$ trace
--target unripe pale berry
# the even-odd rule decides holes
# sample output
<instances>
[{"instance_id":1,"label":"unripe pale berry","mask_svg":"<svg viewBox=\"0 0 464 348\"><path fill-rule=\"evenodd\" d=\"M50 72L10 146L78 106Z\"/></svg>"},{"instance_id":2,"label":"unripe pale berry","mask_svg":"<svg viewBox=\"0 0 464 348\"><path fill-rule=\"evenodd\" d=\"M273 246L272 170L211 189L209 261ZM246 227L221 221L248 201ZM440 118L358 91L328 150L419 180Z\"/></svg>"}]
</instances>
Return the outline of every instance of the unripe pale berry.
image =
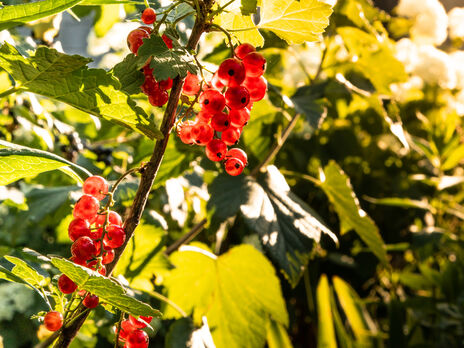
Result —
<instances>
[{"instance_id":1,"label":"unripe pale berry","mask_svg":"<svg viewBox=\"0 0 464 348\"><path fill-rule=\"evenodd\" d=\"M108 183L105 179L100 176L91 176L84 181L83 188L83 192L94 197L100 201L103 200L108 192Z\"/></svg>"},{"instance_id":2,"label":"unripe pale berry","mask_svg":"<svg viewBox=\"0 0 464 348\"><path fill-rule=\"evenodd\" d=\"M61 313L56 311L49 311L44 317L44 324L48 331L56 331L60 329L62 327L63 323L63 317Z\"/></svg>"},{"instance_id":3,"label":"unripe pale berry","mask_svg":"<svg viewBox=\"0 0 464 348\"><path fill-rule=\"evenodd\" d=\"M100 207L99 202L96 198L90 195L83 195L76 204L73 210L73 215L75 218L79 218L91 221L95 218Z\"/></svg>"},{"instance_id":4,"label":"unripe pale berry","mask_svg":"<svg viewBox=\"0 0 464 348\"><path fill-rule=\"evenodd\" d=\"M68 294L72 293L77 289L77 285L67 276L64 274L63 274L59 277L58 282L58 287L60 291L64 294Z\"/></svg>"},{"instance_id":5,"label":"unripe pale berry","mask_svg":"<svg viewBox=\"0 0 464 348\"><path fill-rule=\"evenodd\" d=\"M219 161L223 160L227 151L227 147L226 145L222 140L218 139L212 139L207 145L205 151L207 157L212 161Z\"/></svg>"}]
</instances>

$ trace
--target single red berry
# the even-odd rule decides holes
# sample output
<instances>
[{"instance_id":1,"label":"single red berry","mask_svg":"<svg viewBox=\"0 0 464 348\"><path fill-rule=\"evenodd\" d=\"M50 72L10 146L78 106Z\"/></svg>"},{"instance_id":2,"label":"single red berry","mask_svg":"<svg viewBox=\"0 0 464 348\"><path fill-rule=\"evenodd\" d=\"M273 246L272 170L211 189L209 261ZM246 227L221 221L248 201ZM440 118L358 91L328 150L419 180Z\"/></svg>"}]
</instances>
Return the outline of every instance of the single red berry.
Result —
<instances>
[{"instance_id":1,"label":"single red berry","mask_svg":"<svg viewBox=\"0 0 464 348\"><path fill-rule=\"evenodd\" d=\"M234 127L240 128L247 124L250 118L250 111L246 108L242 108L244 109L234 110L230 110L229 114L230 124Z\"/></svg>"},{"instance_id":2,"label":"single red berry","mask_svg":"<svg viewBox=\"0 0 464 348\"><path fill-rule=\"evenodd\" d=\"M99 303L99 297L95 295L89 294L84 298L83 303L83 305L88 308L92 308L90 309L97 307Z\"/></svg>"},{"instance_id":3,"label":"single red berry","mask_svg":"<svg viewBox=\"0 0 464 348\"><path fill-rule=\"evenodd\" d=\"M266 60L263 55L257 52L252 52L248 54L243 58L243 63L245 67L247 76L256 77L262 76L264 72L266 67Z\"/></svg>"},{"instance_id":4,"label":"single red berry","mask_svg":"<svg viewBox=\"0 0 464 348\"><path fill-rule=\"evenodd\" d=\"M247 77L244 82L243 84L248 90L250 94L250 100L254 102L258 101L263 99L266 93L267 88L267 84L266 79L262 76L260 77Z\"/></svg>"},{"instance_id":5,"label":"single red berry","mask_svg":"<svg viewBox=\"0 0 464 348\"><path fill-rule=\"evenodd\" d=\"M222 140L218 139L212 139L207 145L205 149L206 156L212 161L220 161L224 159L227 151L227 147L225 143Z\"/></svg>"},{"instance_id":6,"label":"single red berry","mask_svg":"<svg viewBox=\"0 0 464 348\"><path fill-rule=\"evenodd\" d=\"M135 330L137 330L136 329L128 319L127 320L123 320L121 323L121 328L119 334L119 339L122 341L126 340L129 334ZM115 333L117 332L117 328L115 325L114 330L115 328Z\"/></svg>"},{"instance_id":7,"label":"single red berry","mask_svg":"<svg viewBox=\"0 0 464 348\"><path fill-rule=\"evenodd\" d=\"M96 247L94 241L89 237L83 236L85 237L80 237L72 244L71 249L72 255L80 259L88 260L95 256L96 256Z\"/></svg>"},{"instance_id":8,"label":"single red berry","mask_svg":"<svg viewBox=\"0 0 464 348\"><path fill-rule=\"evenodd\" d=\"M242 86L238 86L236 87L229 87L225 93L225 97L226 103L229 108L233 110L236 109L242 109L246 107L249 102L250 99L250 95L246 87Z\"/></svg>"},{"instance_id":9,"label":"single red berry","mask_svg":"<svg viewBox=\"0 0 464 348\"><path fill-rule=\"evenodd\" d=\"M215 72L212 78L211 83L212 87L216 89L221 92L225 86L221 81L218 76L218 72Z\"/></svg>"},{"instance_id":10,"label":"single red berry","mask_svg":"<svg viewBox=\"0 0 464 348\"><path fill-rule=\"evenodd\" d=\"M77 285L67 276L64 274L63 274L59 277L58 282L58 287L60 291L64 294L68 294L72 293L77 289Z\"/></svg>"},{"instance_id":11,"label":"single red berry","mask_svg":"<svg viewBox=\"0 0 464 348\"><path fill-rule=\"evenodd\" d=\"M95 218L100 207L99 202L96 198L90 195L84 194L79 200L74 207L73 212L73 217L78 218L91 221Z\"/></svg>"},{"instance_id":12,"label":"single red berry","mask_svg":"<svg viewBox=\"0 0 464 348\"><path fill-rule=\"evenodd\" d=\"M151 34L145 30L141 28L137 28L129 33L127 38L127 42L128 46L132 53L137 54L139 47L143 44L143 40L144 38L148 38Z\"/></svg>"},{"instance_id":13,"label":"single red berry","mask_svg":"<svg viewBox=\"0 0 464 348\"><path fill-rule=\"evenodd\" d=\"M247 164L247 154L242 149L236 148L231 148L226 154L226 158L236 158L240 160L243 164L245 167Z\"/></svg>"},{"instance_id":14,"label":"single red berry","mask_svg":"<svg viewBox=\"0 0 464 348\"><path fill-rule=\"evenodd\" d=\"M148 324L152 321L153 317L149 316L140 316L139 319L136 318L131 315L129 315L129 321L131 322L132 326L138 329L142 329L148 326L145 324L148 323ZM143 321L139 320L142 319Z\"/></svg>"},{"instance_id":15,"label":"single red berry","mask_svg":"<svg viewBox=\"0 0 464 348\"><path fill-rule=\"evenodd\" d=\"M224 97L219 91L212 89L207 89L200 95L199 100L200 103L202 107L203 108L207 111L214 114L215 113L220 112L224 109L226 102Z\"/></svg>"},{"instance_id":16,"label":"single red berry","mask_svg":"<svg viewBox=\"0 0 464 348\"><path fill-rule=\"evenodd\" d=\"M114 250L107 247L106 249L105 247L105 252L103 253L102 260L102 264L105 265L110 263L114 260L115 254Z\"/></svg>"},{"instance_id":17,"label":"single red berry","mask_svg":"<svg viewBox=\"0 0 464 348\"><path fill-rule=\"evenodd\" d=\"M169 99L169 95L166 90L160 89L159 87L151 92L153 93L148 96L148 99L151 105L158 107L160 107L167 103L168 99Z\"/></svg>"},{"instance_id":18,"label":"single red berry","mask_svg":"<svg viewBox=\"0 0 464 348\"><path fill-rule=\"evenodd\" d=\"M121 226L122 224L122 220L121 216L117 213L113 211L109 211L108 217L109 223L110 224L118 225ZM106 214L98 214L97 217L94 222L97 227L102 227L106 220Z\"/></svg>"},{"instance_id":19,"label":"single red berry","mask_svg":"<svg viewBox=\"0 0 464 348\"><path fill-rule=\"evenodd\" d=\"M173 43L172 39L170 39L167 35L163 34L162 37L163 40L166 45L169 49L172 49L173 47Z\"/></svg>"},{"instance_id":20,"label":"single red berry","mask_svg":"<svg viewBox=\"0 0 464 348\"><path fill-rule=\"evenodd\" d=\"M241 128L229 127L228 129L221 133L221 139L225 144L230 146L233 145L237 144L241 134Z\"/></svg>"},{"instance_id":21,"label":"single red berry","mask_svg":"<svg viewBox=\"0 0 464 348\"><path fill-rule=\"evenodd\" d=\"M80 237L85 236L86 236L90 237L91 233L90 227L90 223L86 220L78 218L73 220L72 220L68 227L68 234L71 241L74 241Z\"/></svg>"},{"instance_id":22,"label":"single red berry","mask_svg":"<svg viewBox=\"0 0 464 348\"><path fill-rule=\"evenodd\" d=\"M159 84L159 88L164 90L168 90L172 88L173 82L174 81L170 78L168 78L168 79L160 81Z\"/></svg>"},{"instance_id":23,"label":"single red berry","mask_svg":"<svg viewBox=\"0 0 464 348\"><path fill-rule=\"evenodd\" d=\"M127 348L144 348L148 347L149 339L147 333L141 330L133 330L128 336L126 340L126 344Z\"/></svg>"},{"instance_id":24,"label":"single red berry","mask_svg":"<svg viewBox=\"0 0 464 348\"><path fill-rule=\"evenodd\" d=\"M83 187L83 192L96 198L100 201L103 200L108 192L108 183L105 179L100 176L92 176L87 178L84 182Z\"/></svg>"},{"instance_id":25,"label":"single red berry","mask_svg":"<svg viewBox=\"0 0 464 348\"><path fill-rule=\"evenodd\" d=\"M217 113L212 117L211 121L211 125L215 131L219 132L223 132L224 131L230 126L230 122L229 115L223 112L219 112L221 113Z\"/></svg>"},{"instance_id":26,"label":"single red berry","mask_svg":"<svg viewBox=\"0 0 464 348\"><path fill-rule=\"evenodd\" d=\"M44 317L44 324L48 331L56 331L60 329L62 327L63 323L63 317L61 313L56 311L49 311Z\"/></svg>"},{"instance_id":27,"label":"single red berry","mask_svg":"<svg viewBox=\"0 0 464 348\"><path fill-rule=\"evenodd\" d=\"M190 96L194 96L197 95L200 89L200 81L198 76L193 74L191 74L188 70L187 74L183 87L183 91L182 89L183 94Z\"/></svg>"},{"instance_id":28,"label":"single red berry","mask_svg":"<svg viewBox=\"0 0 464 348\"><path fill-rule=\"evenodd\" d=\"M213 128L208 124L199 122L192 126L191 132L192 138L197 145L205 146L205 145L211 141L214 135L214 131Z\"/></svg>"},{"instance_id":29,"label":"single red berry","mask_svg":"<svg viewBox=\"0 0 464 348\"><path fill-rule=\"evenodd\" d=\"M145 80L141 87L143 93L147 95L149 95L153 93L158 87L155 78L150 74L145 74Z\"/></svg>"},{"instance_id":30,"label":"single red berry","mask_svg":"<svg viewBox=\"0 0 464 348\"><path fill-rule=\"evenodd\" d=\"M237 86L241 84L245 79L245 68L243 64L240 60L234 58L230 58L225 60L221 63L217 72L217 75L222 84L226 86Z\"/></svg>"},{"instance_id":31,"label":"single red berry","mask_svg":"<svg viewBox=\"0 0 464 348\"><path fill-rule=\"evenodd\" d=\"M236 176L241 174L242 173L244 168L244 164L239 159L235 158L230 158L226 160L225 165L225 169L228 174L232 176Z\"/></svg>"},{"instance_id":32,"label":"single red berry","mask_svg":"<svg viewBox=\"0 0 464 348\"><path fill-rule=\"evenodd\" d=\"M240 59L243 59L248 53L256 51L256 48L252 45L248 43L244 43L236 47L234 51L236 56Z\"/></svg>"},{"instance_id":33,"label":"single red berry","mask_svg":"<svg viewBox=\"0 0 464 348\"><path fill-rule=\"evenodd\" d=\"M193 125L193 121L187 121L182 123L178 126L177 133L182 142L186 144L191 145L195 143L191 133Z\"/></svg>"},{"instance_id":34,"label":"single red berry","mask_svg":"<svg viewBox=\"0 0 464 348\"><path fill-rule=\"evenodd\" d=\"M153 24L156 20L156 15L155 11L151 8L146 8L142 13L141 18L144 24Z\"/></svg>"},{"instance_id":35,"label":"single red berry","mask_svg":"<svg viewBox=\"0 0 464 348\"><path fill-rule=\"evenodd\" d=\"M114 249L119 247L123 245L126 237L124 229L122 227L115 225L110 225L106 228L107 232L104 238L104 245Z\"/></svg>"},{"instance_id":36,"label":"single red berry","mask_svg":"<svg viewBox=\"0 0 464 348\"><path fill-rule=\"evenodd\" d=\"M69 260L76 264L83 266L86 266L86 260L78 258L74 256L71 256Z\"/></svg>"},{"instance_id":37,"label":"single red berry","mask_svg":"<svg viewBox=\"0 0 464 348\"><path fill-rule=\"evenodd\" d=\"M196 116L196 121L198 122L209 123L212 118L215 115L204 109L201 109L199 113Z\"/></svg>"}]
</instances>

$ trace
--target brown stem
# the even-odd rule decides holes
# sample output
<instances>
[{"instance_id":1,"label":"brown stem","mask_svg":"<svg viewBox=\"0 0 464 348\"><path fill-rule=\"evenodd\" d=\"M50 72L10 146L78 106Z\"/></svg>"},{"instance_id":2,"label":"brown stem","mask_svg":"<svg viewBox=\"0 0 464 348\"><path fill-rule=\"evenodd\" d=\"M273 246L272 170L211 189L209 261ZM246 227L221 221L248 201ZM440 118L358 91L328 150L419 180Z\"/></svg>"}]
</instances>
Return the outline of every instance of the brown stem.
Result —
<instances>
[{"instance_id":1,"label":"brown stem","mask_svg":"<svg viewBox=\"0 0 464 348\"><path fill-rule=\"evenodd\" d=\"M164 254L168 256L169 255L176 250L182 245L189 242L199 234L203 229L207 221L208 220L204 219L198 223L186 234L177 240L172 244L168 247L165 249Z\"/></svg>"},{"instance_id":2,"label":"brown stem","mask_svg":"<svg viewBox=\"0 0 464 348\"><path fill-rule=\"evenodd\" d=\"M115 257L113 262L107 265L107 275L110 276L140 221L143 212L151 189L165 152L169 137L176 118L176 112L182 89L184 79L179 76L173 80L173 84L160 129L164 136L162 140L157 141L152 155L149 162L145 165L141 171L141 180L135 197L124 225L126 236L125 243L115 251ZM200 1L200 9L203 13L197 13L196 21L193 27L192 32L186 47L188 51L195 50L201 36L208 28L209 24L205 22L206 14L212 7L213 1L209 0ZM88 316L87 312L77 320L72 322L70 326L63 327L55 347L60 348L68 347L71 342ZM76 316L84 312L86 308L81 304L77 310Z\"/></svg>"}]
</instances>

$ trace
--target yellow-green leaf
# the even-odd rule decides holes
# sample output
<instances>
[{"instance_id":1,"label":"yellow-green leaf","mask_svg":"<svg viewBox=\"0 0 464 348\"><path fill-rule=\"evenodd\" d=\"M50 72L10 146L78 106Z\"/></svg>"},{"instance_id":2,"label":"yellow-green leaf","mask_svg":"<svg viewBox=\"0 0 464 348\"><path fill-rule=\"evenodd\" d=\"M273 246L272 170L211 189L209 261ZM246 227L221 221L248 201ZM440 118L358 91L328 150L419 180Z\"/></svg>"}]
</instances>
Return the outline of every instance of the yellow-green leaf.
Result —
<instances>
[{"instance_id":1,"label":"yellow-green leaf","mask_svg":"<svg viewBox=\"0 0 464 348\"><path fill-rule=\"evenodd\" d=\"M316 294L317 298L318 316L318 348L337 348L335 333L333 322L331 305L330 296L330 291L327 277L326 275L322 275L319 281Z\"/></svg>"},{"instance_id":2,"label":"yellow-green leaf","mask_svg":"<svg viewBox=\"0 0 464 348\"><path fill-rule=\"evenodd\" d=\"M220 25L220 26L229 30L234 30L232 34L234 38L241 42L246 42L258 47L264 46L264 40L255 25L252 21L251 16L243 16L239 11L238 13L232 12L224 12L217 16L216 23Z\"/></svg>"}]
</instances>

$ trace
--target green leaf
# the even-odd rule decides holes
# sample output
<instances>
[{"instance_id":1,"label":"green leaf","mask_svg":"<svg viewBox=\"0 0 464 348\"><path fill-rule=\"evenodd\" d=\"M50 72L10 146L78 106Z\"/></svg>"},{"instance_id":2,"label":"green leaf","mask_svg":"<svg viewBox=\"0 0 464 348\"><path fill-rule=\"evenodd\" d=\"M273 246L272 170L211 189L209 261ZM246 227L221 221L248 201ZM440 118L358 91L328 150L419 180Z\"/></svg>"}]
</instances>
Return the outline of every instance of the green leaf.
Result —
<instances>
[{"instance_id":1,"label":"green leaf","mask_svg":"<svg viewBox=\"0 0 464 348\"><path fill-rule=\"evenodd\" d=\"M173 79L178 76L185 78L189 70L192 74L196 74L197 70L197 66L195 62L194 57L173 38L173 48L169 49L160 36L153 35L147 39L143 39L143 43L138 51L139 67L142 67L151 56L151 61L150 65L153 69L153 74L157 81L165 80L169 78Z\"/></svg>"},{"instance_id":2,"label":"green leaf","mask_svg":"<svg viewBox=\"0 0 464 348\"><path fill-rule=\"evenodd\" d=\"M317 0L302 0L298 1L292 0L262 0L261 13L261 19L258 25L259 29L264 29L271 30L280 37L284 39L290 44L300 44L306 41L318 41L320 36L329 23L329 17L332 12L331 6Z\"/></svg>"},{"instance_id":3,"label":"green leaf","mask_svg":"<svg viewBox=\"0 0 464 348\"><path fill-rule=\"evenodd\" d=\"M24 57L12 46L6 43L0 48L0 64L14 79L22 89L66 103L80 110L109 120L113 122L137 131L151 138L161 138L162 134L141 108L136 106L135 102L125 93L121 91L119 82L109 73L102 69L87 69L86 64L91 60L76 55L70 56L45 47L40 47L36 50L35 55L29 58Z\"/></svg>"},{"instance_id":4,"label":"green leaf","mask_svg":"<svg viewBox=\"0 0 464 348\"><path fill-rule=\"evenodd\" d=\"M269 348L293 348L290 338L285 327L281 324L273 320L268 320L267 339L267 343Z\"/></svg>"},{"instance_id":5,"label":"green leaf","mask_svg":"<svg viewBox=\"0 0 464 348\"><path fill-rule=\"evenodd\" d=\"M144 1L126 0L84 0L78 5L83 6L94 6L105 5L122 4L145 5Z\"/></svg>"},{"instance_id":6,"label":"green leaf","mask_svg":"<svg viewBox=\"0 0 464 348\"><path fill-rule=\"evenodd\" d=\"M121 85L121 90L129 94L137 94L141 92L140 86L144 83L145 78L143 73L138 69L137 64L138 60L136 56L131 53L124 58L124 60L114 66L112 71L114 75L119 81Z\"/></svg>"},{"instance_id":7,"label":"green leaf","mask_svg":"<svg viewBox=\"0 0 464 348\"><path fill-rule=\"evenodd\" d=\"M454 149L449 155L441 166L441 170L445 171L448 170L454 169L464 158L464 145L460 145L460 146Z\"/></svg>"},{"instance_id":8,"label":"green leaf","mask_svg":"<svg viewBox=\"0 0 464 348\"><path fill-rule=\"evenodd\" d=\"M339 216L342 234L353 229L382 263L387 264L387 255L384 243L377 227L371 219L361 208L358 200L353 191L348 177L335 162L331 161L324 169L323 177L321 180L320 186L329 198Z\"/></svg>"},{"instance_id":9,"label":"green leaf","mask_svg":"<svg viewBox=\"0 0 464 348\"><path fill-rule=\"evenodd\" d=\"M394 197L388 198L378 198L380 199L369 197L365 197L366 200L374 204L390 206L395 206L405 208L416 208L418 209L434 211L434 209L428 202L424 201L415 200L407 198Z\"/></svg>"},{"instance_id":10,"label":"green leaf","mask_svg":"<svg viewBox=\"0 0 464 348\"><path fill-rule=\"evenodd\" d=\"M48 187L34 188L28 192L26 196L27 198L28 209L27 218L34 222L39 222L49 215L53 216L54 213L69 200L70 191L77 191L81 189L77 186L65 186L63 187Z\"/></svg>"},{"instance_id":11,"label":"green leaf","mask_svg":"<svg viewBox=\"0 0 464 348\"><path fill-rule=\"evenodd\" d=\"M107 4L106 6L100 6L100 8L97 12L97 18L95 19L94 30L97 37L102 37L112 28L114 24L120 21L119 14L120 8L120 4L110 4L112 5Z\"/></svg>"},{"instance_id":12,"label":"green leaf","mask_svg":"<svg viewBox=\"0 0 464 348\"><path fill-rule=\"evenodd\" d=\"M27 284L24 280L15 274L4 267L0 265L0 279L4 279L13 282Z\"/></svg>"},{"instance_id":13,"label":"green leaf","mask_svg":"<svg viewBox=\"0 0 464 348\"><path fill-rule=\"evenodd\" d=\"M16 257L7 255L3 257L15 265L11 272L26 282L34 287L39 288L45 286L48 281L45 277L39 274L36 270L32 268L24 261Z\"/></svg>"},{"instance_id":14,"label":"green leaf","mask_svg":"<svg viewBox=\"0 0 464 348\"><path fill-rule=\"evenodd\" d=\"M194 322L200 325L202 316L206 315L217 348L231 348L242 347L247 348L262 347L265 343L267 323L270 318L283 325L288 326L288 318L280 287L279 281L271 264L263 255L251 246L247 245L242 245L233 248L223 255L216 257L208 252L199 252L192 249L184 249L172 255L171 259L176 267L167 278L165 283L168 291L169 298L189 313L193 312ZM178 313L171 308L167 308L165 317L178 317Z\"/></svg>"},{"instance_id":15,"label":"green leaf","mask_svg":"<svg viewBox=\"0 0 464 348\"><path fill-rule=\"evenodd\" d=\"M317 288L316 293L317 302L318 320L318 333L317 337L318 341L318 347L327 348L337 348L337 343L335 335L334 325L334 321L332 317L332 312L330 294L330 290L328 281L327 277L324 273L320 278Z\"/></svg>"},{"instance_id":16,"label":"green leaf","mask_svg":"<svg viewBox=\"0 0 464 348\"><path fill-rule=\"evenodd\" d=\"M356 341L359 345L367 347L372 347L374 344L372 340L373 336L377 335L378 331L374 323L370 317L365 307L356 293L348 284L338 277L334 276L332 280L335 292L356 339Z\"/></svg>"},{"instance_id":17,"label":"green leaf","mask_svg":"<svg viewBox=\"0 0 464 348\"><path fill-rule=\"evenodd\" d=\"M43 172L44 172L69 166L75 168L89 176L91 175L87 170L52 153L40 150L30 148L14 144L1 140L0 141L0 185L6 185L17 180L28 177L33 177Z\"/></svg>"},{"instance_id":18,"label":"green leaf","mask_svg":"<svg viewBox=\"0 0 464 348\"><path fill-rule=\"evenodd\" d=\"M105 302L113 306L126 313L129 313L135 316L148 316L161 317L161 312L138 300L125 294L124 289L117 283L103 276L96 272L67 260L59 258L53 257L51 259L52 264L77 284L79 288L90 292L100 297L100 302Z\"/></svg>"},{"instance_id":19,"label":"green leaf","mask_svg":"<svg viewBox=\"0 0 464 348\"><path fill-rule=\"evenodd\" d=\"M257 0L241 0L241 7L240 7L242 15L247 16L253 14L257 12Z\"/></svg>"},{"instance_id":20,"label":"green leaf","mask_svg":"<svg viewBox=\"0 0 464 348\"><path fill-rule=\"evenodd\" d=\"M326 83L318 84L313 84L309 86L304 86L297 89L295 93L291 98L297 112L305 115L309 123L313 129L318 129L320 126L325 116L326 111L323 105L323 100L325 92Z\"/></svg>"},{"instance_id":21,"label":"green leaf","mask_svg":"<svg viewBox=\"0 0 464 348\"><path fill-rule=\"evenodd\" d=\"M4 6L0 11L0 31L6 29L16 26L59 13L80 3L83 0L40 0L42 1L31 2L23 4Z\"/></svg>"}]
</instances>

